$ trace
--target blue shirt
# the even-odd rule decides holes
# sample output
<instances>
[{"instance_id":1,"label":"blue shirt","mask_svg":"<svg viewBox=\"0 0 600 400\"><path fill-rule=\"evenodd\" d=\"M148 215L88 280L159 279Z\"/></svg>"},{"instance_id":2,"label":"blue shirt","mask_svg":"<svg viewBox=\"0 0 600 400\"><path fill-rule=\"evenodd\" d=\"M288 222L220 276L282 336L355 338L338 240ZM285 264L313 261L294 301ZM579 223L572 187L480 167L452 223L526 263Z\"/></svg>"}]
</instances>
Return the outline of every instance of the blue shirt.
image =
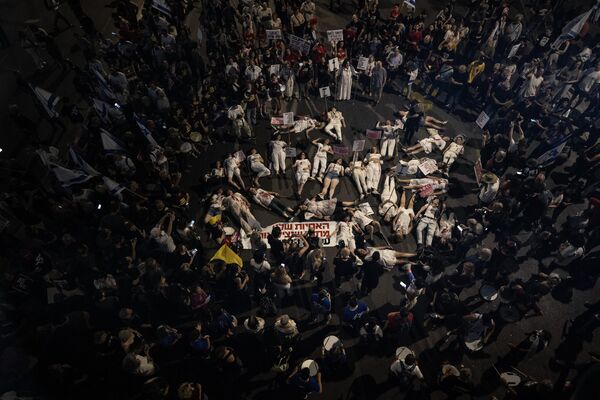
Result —
<instances>
[{"instance_id":1,"label":"blue shirt","mask_svg":"<svg viewBox=\"0 0 600 400\"><path fill-rule=\"evenodd\" d=\"M368 311L368 306L363 302L358 302L356 309L352 310L349 305L344 308L343 319L346 322L350 322L355 321L361 319L364 314Z\"/></svg>"},{"instance_id":2,"label":"blue shirt","mask_svg":"<svg viewBox=\"0 0 600 400\"><path fill-rule=\"evenodd\" d=\"M306 393L319 392L320 388L318 382L316 378L312 376L306 381L302 379L299 373L296 373L290 380L290 385Z\"/></svg>"},{"instance_id":3,"label":"blue shirt","mask_svg":"<svg viewBox=\"0 0 600 400\"><path fill-rule=\"evenodd\" d=\"M313 293L311 296L311 300L313 305L320 311L323 312L330 312L331 310L331 304L330 300L326 297L322 298L321 299L318 293Z\"/></svg>"}]
</instances>

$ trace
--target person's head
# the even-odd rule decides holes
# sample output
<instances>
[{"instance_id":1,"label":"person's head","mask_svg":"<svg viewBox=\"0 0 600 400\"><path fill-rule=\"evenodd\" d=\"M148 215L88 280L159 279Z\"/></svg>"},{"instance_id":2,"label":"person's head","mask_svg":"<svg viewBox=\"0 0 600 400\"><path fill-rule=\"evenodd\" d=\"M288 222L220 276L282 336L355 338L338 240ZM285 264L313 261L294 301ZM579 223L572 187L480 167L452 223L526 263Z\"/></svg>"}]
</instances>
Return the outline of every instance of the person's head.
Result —
<instances>
[{"instance_id":1,"label":"person's head","mask_svg":"<svg viewBox=\"0 0 600 400\"><path fill-rule=\"evenodd\" d=\"M308 381L310 378L310 372L309 368L302 368L299 373L299 375L303 380Z\"/></svg>"},{"instance_id":2,"label":"person's head","mask_svg":"<svg viewBox=\"0 0 600 400\"><path fill-rule=\"evenodd\" d=\"M436 197L432 199L431 204L431 205L435 207L439 207L440 205L440 199L437 197Z\"/></svg>"},{"instance_id":3,"label":"person's head","mask_svg":"<svg viewBox=\"0 0 600 400\"><path fill-rule=\"evenodd\" d=\"M248 190L249 193L253 194L253 195L257 193L257 192L256 188L252 187L251 186Z\"/></svg>"},{"instance_id":4,"label":"person's head","mask_svg":"<svg viewBox=\"0 0 600 400\"><path fill-rule=\"evenodd\" d=\"M330 139L326 138L325 138L323 142L323 144L328 145L331 143ZM335 111L335 109L332 110Z\"/></svg>"},{"instance_id":5,"label":"person's head","mask_svg":"<svg viewBox=\"0 0 600 400\"><path fill-rule=\"evenodd\" d=\"M253 155L257 153L257 149L256 148L253 148L250 150L250 154Z\"/></svg>"},{"instance_id":6,"label":"person's head","mask_svg":"<svg viewBox=\"0 0 600 400\"><path fill-rule=\"evenodd\" d=\"M416 359L414 355L413 354L409 354L405 357L404 362L407 366L411 366L415 364L416 363Z\"/></svg>"},{"instance_id":7,"label":"person's head","mask_svg":"<svg viewBox=\"0 0 600 400\"><path fill-rule=\"evenodd\" d=\"M281 228L277 226L276 226L272 228L271 235L275 238L279 238L281 235Z\"/></svg>"},{"instance_id":8,"label":"person's head","mask_svg":"<svg viewBox=\"0 0 600 400\"><path fill-rule=\"evenodd\" d=\"M334 162L336 163L334 164L342 165L343 161L341 158L337 158Z\"/></svg>"},{"instance_id":9,"label":"person's head","mask_svg":"<svg viewBox=\"0 0 600 400\"><path fill-rule=\"evenodd\" d=\"M380 260L380 253L377 251L375 251L372 255L371 257L372 261L377 262Z\"/></svg>"},{"instance_id":10,"label":"person's head","mask_svg":"<svg viewBox=\"0 0 600 400\"><path fill-rule=\"evenodd\" d=\"M306 159L306 154L304 152L300 152L299 156L298 154L298 159L302 160L305 159Z\"/></svg>"},{"instance_id":11,"label":"person's head","mask_svg":"<svg viewBox=\"0 0 600 400\"><path fill-rule=\"evenodd\" d=\"M352 295L348 301L348 306L351 308L356 308L358 305L358 300L356 296L354 295Z\"/></svg>"},{"instance_id":12,"label":"person's head","mask_svg":"<svg viewBox=\"0 0 600 400\"><path fill-rule=\"evenodd\" d=\"M349 248L347 247L345 247L340 250L340 255L339 255L342 260L346 260L350 259L351 252Z\"/></svg>"},{"instance_id":13,"label":"person's head","mask_svg":"<svg viewBox=\"0 0 600 400\"><path fill-rule=\"evenodd\" d=\"M372 152L373 154L378 152L377 146L372 146L370 150L371 154Z\"/></svg>"}]
</instances>

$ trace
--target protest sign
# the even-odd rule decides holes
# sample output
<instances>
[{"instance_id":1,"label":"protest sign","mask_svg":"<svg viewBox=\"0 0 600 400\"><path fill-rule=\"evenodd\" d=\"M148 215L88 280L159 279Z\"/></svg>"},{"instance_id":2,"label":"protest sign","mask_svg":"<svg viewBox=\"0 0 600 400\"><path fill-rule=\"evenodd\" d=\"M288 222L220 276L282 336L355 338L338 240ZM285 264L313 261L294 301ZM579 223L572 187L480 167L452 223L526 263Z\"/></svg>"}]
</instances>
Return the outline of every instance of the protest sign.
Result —
<instances>
[{"instance_id":1,"label":"protest sign","mask_svg":"<svg viewBox=\"0 0 600 400\"><path fill-rule=\"evenodd\" d=\"M320 242L323 247L333 247L337 245L336 235L337 227L337 222L331 221L324 221L322 222L287 222L274 224L264 228L258 232L261 240L268 248L269 246L267 238L275 226L279 227L281 230L281 235L280 237L282 240L289 239L303 235L311 228L320 240ZM242 246L245 249L252 249L252 240L244 230L240 230Z\"/></svg>"},{"instance_id":2,"label":"protest sign","mask_svg":"<svg viewBox=\"0 0 600 400\"><path fill-rule=\"evenodd\" d=\"M340 66L339 63L339 61L337 57L328 60L328 67L330 72L332 72L338 70Z\"/></svg>"},{"instance_id":3,"label":"protest sign","mask_svg":"<svg viewBox=\"0 0 600 400\"><path fill-rule=\"evenodd\" d=\"M371 139L380 139L382 135L382 132L379 130L373 130L367 129L366 132L366 136Z\"/></svg>"},{"instance_id":4,"label":"protest sign","mask_svg":"<svg viewBox=\"0 0 600 400\"><path fill-rule=\"evenodd\" d=\"M278 125L282 125L284 124L283 119L282 117L271 117L271 119L270 124L273 125L277 126Z\"/></svg>"},{"instance_id":5,"label":"protest sign","mask_svg":"<svg viewBox=\"0 0 600 400\"><path fill-rule=\"evenodd\" d=\"M283 113L283 124L286 125L293 125L294 121L294 113L292 112L285 112L287 113Z\"/></svg>"},{"instance_id":6,"label":"protest sign","mask_svg":"<svg viewBox=\"0 0 600 400\"><path fill-rule=\"evenodd\" d=\"M521 45L522 44L517 44L513 46L512 47L507 57L509 59L515 56Z\"/></svg>"},{"instance_id":7,"label":"protest sign","mask_svg":"<svg viewBox=\"0 0 600 400\"><path fill-rule=\"evenodd\" d=\"M490 119L490 117L484 112L486 111L482 111L479 115L476 121L477 126L483 129L484 127Z\"/></svg>"},{"instance_id":8,"label":"protest sign","mask_svg":"<svg viewBox=\"0 0 600 400\"><path fill-rule=\"evenodd\" d=\"M359 152L364 150L366 140L365 142L364 138L363 140L354 140L352 150L354 152Z\"/></svg>"},{"instance_id":9,"label":"protest sign","mask_svg":"<svg viewBox=\"0 0 600 400\"><path fill-rule=\"evenodd\" d=\"M234 158L236 158L239 162L243 162L246 158L244 151L240 150L234 154Z\"/></svg>"},{"instance_id":10,"label":"protest sign","mask_svg":"<svg viewBox=\"0 0 600 400\"><path fill-rule=\"evenodd\" d=\"M431 159L427 159L426 161L420 164L419 165L419 170L426 176L437 171L438 170L436 161Z\"/></svg>"},{"instance_id":11,"label":"protest sign","mask_svg":"<svg viewBox=\"0 0 600 400\"><path fill-rule=\"evenodd\" d=\"M267 39L272 40L280 39L282 38L282 34L280 29L277 29L273 30L265 30Z\"/></svg>"},{"instance_id":12,"label":"protest sign","mask_svg":"<svg viewBox=\"0 0 600 400\"><path fill-rule=\"evenodd\" d=\"M474 172L476 181L479 186L480 182L482 175L482 166L481 159L479 159L475 162L474 167Z\"/></svg>"},{"instance_id":13,"label":"protest sign","mask_svg":"<svg viewBox=\"0 0 600 400\"><path fill-rule=\"evenodd\" d=\"M327 30L327 33L328 41L336 43L344 40L343 37L343 31L342 29L338 29L336 30Z\"/></svg>"},{"instance_id":14,"label":"protest sign","mask_svg":"<svg viewBox=\"0 0 600 400\"><path fill-rule=\"evenodd\" d=\"M311 46L310 47L310 42L299 37L294 35L289 35L289 47L292 49L296 50L301 53L306 55L310 52Z\"/></svg>"},{"instance_id":15,"label":"protest sign","mask_svg":"<svg viewBox=\"0 0 600 400\"><path fill-rule=\"evenodd\" d=\"M297 149L294 147L286 147L285 149L286 153L286 157L291 158L295 158L297 154Z\"/></svg>"},{"instance_id":16,"label":"protest sign","mask_svg":"<svg viewBox=\"0 0 600 400\"><path fill-rule=\"evenodd\" d=\"M363 203L358 206L359 208L365 215L369 216L374 214L374 212L371 206L368 202L364 202L366 203Z\"/></svg>"},{"instance_id":17,"label":"protest sign","mask_svg":"<svg viewBox=\"0 0 600 400\"><path fill-rule=\"evenodd\" d=\"M366 70L368 66L368 61L370 60L366 57L359 57L357 66L357 70Z\"/></svg>"},{"instance_id":18,"label":"protest sign","mask_svg":"<svg viewBox=\"0 0 600 400\"><path fill-rule=\"evenodd\" d=\"M319 88L319 93L321 98L323 98L331 96L330 87L328 86L324 87Z\"/></svg>"},{"instance_id":19,"label":"protest sign","mask_svg":"<svg viewBox=\"0 0 600 400\"><path fill-rule=\"evenodd\" d=\"M333 150L334 154L343 155L349 154L348 153L348 147L346 146L333 146Z\"/></svg>"}]
</instances>

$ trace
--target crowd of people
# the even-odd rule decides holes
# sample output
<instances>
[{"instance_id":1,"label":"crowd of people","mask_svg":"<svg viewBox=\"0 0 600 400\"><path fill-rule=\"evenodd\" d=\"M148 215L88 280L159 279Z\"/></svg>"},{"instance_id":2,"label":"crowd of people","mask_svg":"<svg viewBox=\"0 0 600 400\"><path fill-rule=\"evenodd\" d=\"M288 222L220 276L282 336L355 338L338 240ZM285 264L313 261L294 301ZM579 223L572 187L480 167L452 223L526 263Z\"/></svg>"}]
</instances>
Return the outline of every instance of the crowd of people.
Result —
<instances>
[{"instance_id":1,"label":"crowd of people","mask_svg":"<svg viewBox=\"0 0 600 400\"><path fill-rule=\"evenodd\" d=\"M481 353L505 325L544 314L540 301L571 302L574 290L592 290L598 274L596 246L600 245L600 137L598 128L600 97L600 40L583 29L576 38L560 39L566 16L553 14L551 1L480 0L419 12L403 3L382 11L377 0L361 0L351 5L330 4L331 9L354 9L339 41L330 42L314 1L147 1L141 10L128 0L111 1L116 36L104 37L76 1L51 3L56 14L54 34L34 25L20 33L21 43L40 72L57 66L72 76L77 96L62 99L58 112L51 102L39 105L41 115L70 142L67 151L59 151L15 105L9 110L16 130L33 140L45 175L35 182L16 176L2 198L2 209L13 221L1 234L9 265L3 277L8 290L0 313L3 322L2 391L38 395L165 399L248 398L260 390L302 398L327 391L328 380L353 375L356 349L379 357L389 367L380 394L393 387L425 398L438 389L452 399L463 394L528 398L568 396L600 356L580 354L600 322L600 302L586 303L587 311L572 319L543 321L518 344L505 344L505 355L489 365L494 376L475 382L467 354ZM387 95L400 105L391 120L372 120L362 150L343 152L353 145L344 102L357 101L377 105ZM303 234L285 237L280 226L272 225L265 240L260 233L269 226L255 214L262 207L277 221L334 221L336 242L326 245L311 228ZM76 37L86 65L67 59L52 38L72 28L61 8L69 6L83 31ZM553 346L552 364L564 380L525 375L517 364ZM319 97L324 87L331 92L328 111L286 120L293 102ZM444 333L434 347L444 359L432 363L410 348L420 337ZM428 114L434 105L473 125L481 137L451 130L449 122ZM387 313L369 309L370 298L377 289L395 291L400 302ZM268 188L280 178L293 182L294 200ZM342 181L350 181L353 200L338 199ZM392 289L380 287L384 273L400 277ZM561 337L552 337L550 325L565 323ZM270 373L268 383L253 380L257 375ZM60 33L57 21L69 23Z\"/></svg>"}]
</instances>

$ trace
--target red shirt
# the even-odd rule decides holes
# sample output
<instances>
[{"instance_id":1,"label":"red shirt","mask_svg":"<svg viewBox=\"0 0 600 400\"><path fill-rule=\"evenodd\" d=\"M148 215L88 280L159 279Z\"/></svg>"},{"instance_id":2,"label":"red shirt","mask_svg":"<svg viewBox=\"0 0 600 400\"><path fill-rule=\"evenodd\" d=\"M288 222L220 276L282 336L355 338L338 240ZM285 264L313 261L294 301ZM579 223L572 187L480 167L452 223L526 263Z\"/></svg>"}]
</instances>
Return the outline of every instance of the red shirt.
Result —
<instances>
[{"instance_id":1,"label":"red shirt","mask_svg":"<svg viewBox=\"0 0 600 400\"><path fill-rule=\"evenodd\" d=\"M338 48L337 53L337 57L340 63L344 61L345 60L347 56L346 52L344 48Z\"/></svg>"},{"instance_id":2,"label":"red shirt","mask_svg":"<svg viewBox=\"0 0 600 400\"><path fill-rule=\"evenodd\" d=\"M325 47L321 44L317 44L313 49L313 53L312 58L314 63L319 64L317 63L321 63L325 56L326 52L326 51Z\"/></svg>"}]
</instances>

